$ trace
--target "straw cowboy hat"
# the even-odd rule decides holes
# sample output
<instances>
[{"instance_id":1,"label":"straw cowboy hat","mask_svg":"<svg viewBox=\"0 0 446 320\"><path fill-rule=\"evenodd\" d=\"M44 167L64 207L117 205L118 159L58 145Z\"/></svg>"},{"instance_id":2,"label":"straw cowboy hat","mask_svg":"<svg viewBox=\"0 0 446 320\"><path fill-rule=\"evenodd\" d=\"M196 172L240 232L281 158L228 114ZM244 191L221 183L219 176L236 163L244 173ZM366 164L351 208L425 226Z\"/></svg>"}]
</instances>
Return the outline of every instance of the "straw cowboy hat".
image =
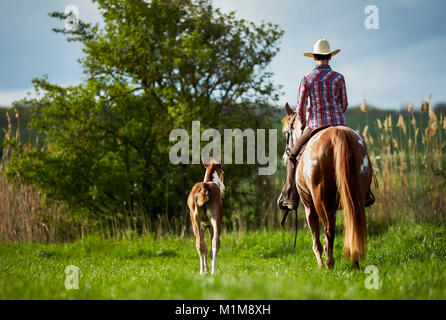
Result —
<instances>
[{"instance_id":1,"label":"straw cowboy hat","mask_svg":"<svg viewBox=\"0 0 446 320\"><path fill-rule=\"evenodd\" d=\"M313 48L313 52L308 52L304 53L304 56L308 57L313 58L315 54L326 55L331 54L331 56L333 56L340 52L340 49L335 50L331 52L329 42L325 39L320 39L314 44Z\"/></svg>"}]
</instances>

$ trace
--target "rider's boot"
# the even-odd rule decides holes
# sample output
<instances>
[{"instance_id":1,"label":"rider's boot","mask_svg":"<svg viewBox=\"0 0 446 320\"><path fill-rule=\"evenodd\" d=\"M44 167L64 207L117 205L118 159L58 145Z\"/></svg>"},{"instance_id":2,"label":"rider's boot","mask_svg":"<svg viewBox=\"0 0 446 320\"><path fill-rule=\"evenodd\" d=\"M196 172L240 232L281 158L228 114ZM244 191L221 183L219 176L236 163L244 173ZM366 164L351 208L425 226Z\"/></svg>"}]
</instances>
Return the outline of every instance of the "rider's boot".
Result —
<instances>
[{"instance_id":1,"label":"rider's boot","mask_svg":"<svg viewBox=\"0 0 446 320\"><path fill-rule=\"evenodd\" d=\"M298 193L295 181L295 175L297 164L298 162L294 159L288 158L287 161L286 179L280 196L277 202L278 207L283 210L288 209L292 210L297 208L299 203L300 198Z\"/></svg>"},{"instance_id":2,"label":"rider's boot","mask_svg":"<svg viewBox=\"0 0 446 320\"><path fill-rule=\"evenodd\" d=\"M287 151L286 172L286 179L280 196L276 203L278 207L283 210L288 209L292 210L297 208L299 203L300 198L297 190L295 178L296 174L296 170L298 162L296 158L300 151L303 145L310 139L313 129L307 127L302 133L293 146L292 150Z\"/></svg>"}]
</instances>

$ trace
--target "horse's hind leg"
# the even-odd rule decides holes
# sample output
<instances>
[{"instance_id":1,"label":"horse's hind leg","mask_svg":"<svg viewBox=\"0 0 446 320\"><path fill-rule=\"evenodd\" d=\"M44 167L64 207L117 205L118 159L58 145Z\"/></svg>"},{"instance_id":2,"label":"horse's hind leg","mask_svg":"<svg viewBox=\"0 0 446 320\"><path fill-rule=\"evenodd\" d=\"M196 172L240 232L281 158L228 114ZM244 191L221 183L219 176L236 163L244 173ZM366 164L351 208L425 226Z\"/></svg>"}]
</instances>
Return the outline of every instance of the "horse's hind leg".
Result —
<instances>
[{"instance_id":1,"label":"horse's hind leg","mask_svg":"<svg viewBox=\"0 0 446 320\"><path fill-rule=\"evenodd\" d=\"M326 263L327 269L331 269L334 268L335 262L333 255L333 247L335 236L336 213L337 212L330 212L328 216L328 228L324 228L325 236L324 247L326 259Z\"/></svg>"},{"instance_id":2,"label":"horse's hind leg","mask_svg":"<svg viewBox=\"0 0 446 320\"><path fill-rule=\"evenodd\" d=\"M314 207L309 207L305 206L305 210L306 214L307 222L310 228L312 234L313 242L313 250L317 260L318 265L318 269L323 267L322 258L322 246L320 242L319 235L320 237L319 224L319 218L316 211Z\"/></svg>"},{"instance_id":3,"label":"horse's hind leg","mask_svg":"<svg viewBox=\"0 0 446 320\"><path fill-rule=\"evenodd\" d=\"M325 237L324 244L324 248L326 259L326 269L332 269L335 263L333 255L333 246L335 235L335 227L336 217L335 212L331 212L327 210L327 204L323 201L315 201L315 207L316 211L323 222L324 231ZM324 198L321 195L320 199Z\"/></svg>"}]
</instances>

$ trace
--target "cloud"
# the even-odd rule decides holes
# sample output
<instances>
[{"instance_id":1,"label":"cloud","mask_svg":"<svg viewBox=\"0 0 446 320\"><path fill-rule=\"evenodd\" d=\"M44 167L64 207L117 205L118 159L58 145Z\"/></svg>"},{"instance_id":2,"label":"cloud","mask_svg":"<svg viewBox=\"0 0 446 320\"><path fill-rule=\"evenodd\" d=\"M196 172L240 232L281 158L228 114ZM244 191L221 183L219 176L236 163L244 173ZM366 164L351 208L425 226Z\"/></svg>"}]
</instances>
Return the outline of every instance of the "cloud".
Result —
<instances>
[{"instance_id":1,"label":"cloud","mask_svg":"<svg viewBox=\"0 0 446 320\"><path fill-rule=\"evenodd\" d=\"M41 93L38 95L34 87L29 87L27 88L16 89L4 90L6 89L0 90L0 107L7 107L11 106L12 102L20 100L24 98L41 98ZM48 80L52 83L56 83L60 86L63 87L76 86L80 84L81 80L65 81L67 82L61 81L54 81L51 79Z\"/></svg>"},{"instance_id":2,"label":"cloud","mask_svg":"<svg viewBox=\"0 0 446 320\"><path fill-rule=\"evenodd\" d=\"M321 37L327 38L334 49L341 48L343 52L331 61L332 68L342 73L346 78L350 105L358 105L364 95L370 103L382 108L400 108L403 103L411 102L416 105L432 91L434 100L441 101L446 99L446 92L444 92L446 67L438 63L443 60L443 56L446 49L446 37L442 15L444 4L433 1L377 0L373 2L380 9L380 30L371 31L364 28L364 8L371 2L366 0L349 3L322 0L316 3L285 0L280 1L252 0L241 1L233 0L217 0L213 3L225 12L236 10L238 17L258 22L263 19L279 24L285 31L280 52L269 67L274 74L275 83L283 85L284 94L279 105L289 102L295 104L300 78L314 67L314 62L307 58L302 57L302 52L311 49L314 42Z\"/></svg>"},{"instance_id":3,"label":"cloud","mask_svg":"<svg viewBox=\"0 0 446 320\"><path fill-rule=\"evenodd\" d=\"M4 107L6 106L10 106L13 102L24 98L27 97L27 93L33 91L33 87L28 89L12 90L4 91L0 91L0 106Z\"/></svg>"}]
</instances>

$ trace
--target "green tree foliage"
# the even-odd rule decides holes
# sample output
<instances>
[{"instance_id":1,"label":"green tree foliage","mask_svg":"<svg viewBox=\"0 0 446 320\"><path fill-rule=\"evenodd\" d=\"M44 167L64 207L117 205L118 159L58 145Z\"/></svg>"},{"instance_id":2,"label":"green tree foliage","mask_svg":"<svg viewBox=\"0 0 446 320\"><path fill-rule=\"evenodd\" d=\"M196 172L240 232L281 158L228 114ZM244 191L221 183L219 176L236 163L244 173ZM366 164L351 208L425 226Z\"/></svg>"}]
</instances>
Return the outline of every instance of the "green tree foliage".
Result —
<instances>
[{"instance_id":1,"label":"green tree foliage","mask_svg":"<svg viewBox=\"0 0 446 320\"><path fill-rule=\"evenodd\" d=\"M168 139L170 131L175 128L183 128L190 131L192 120L200 120L202 128L260 128L271 127L273 109L269 104L278 99L278 88L273 85L270 74L266 68L278 51L278 44L283 32L276 25L268 24L257 25L236 18L234 13L225 14L214 8L209 0L96 0L105 23L95 25L80 21L78 30L54 29L57 33L66 34L68 41L82 42L84 55L80 60L86 79L81 85L65 87L50 83L45 76L32 80L40 98L24 101L35 106L30 127L46 136L45 148L33 147L25 148L12 139L8 142L15 150L8 165L8 175L23 182L36 184L52 199L61 200L73 207L85 208L96 215L139 210L150 215L167 212L172 216L185 208L186 196L193 184L203 178L202 166L174 166L169 161L169 150L172 145ZM256 166L234 166L224 169L234 195L240 182L256 174ZM62 20L66 18L65 13L53 12L51 16Z\"/></svg>"}]
</instances>

